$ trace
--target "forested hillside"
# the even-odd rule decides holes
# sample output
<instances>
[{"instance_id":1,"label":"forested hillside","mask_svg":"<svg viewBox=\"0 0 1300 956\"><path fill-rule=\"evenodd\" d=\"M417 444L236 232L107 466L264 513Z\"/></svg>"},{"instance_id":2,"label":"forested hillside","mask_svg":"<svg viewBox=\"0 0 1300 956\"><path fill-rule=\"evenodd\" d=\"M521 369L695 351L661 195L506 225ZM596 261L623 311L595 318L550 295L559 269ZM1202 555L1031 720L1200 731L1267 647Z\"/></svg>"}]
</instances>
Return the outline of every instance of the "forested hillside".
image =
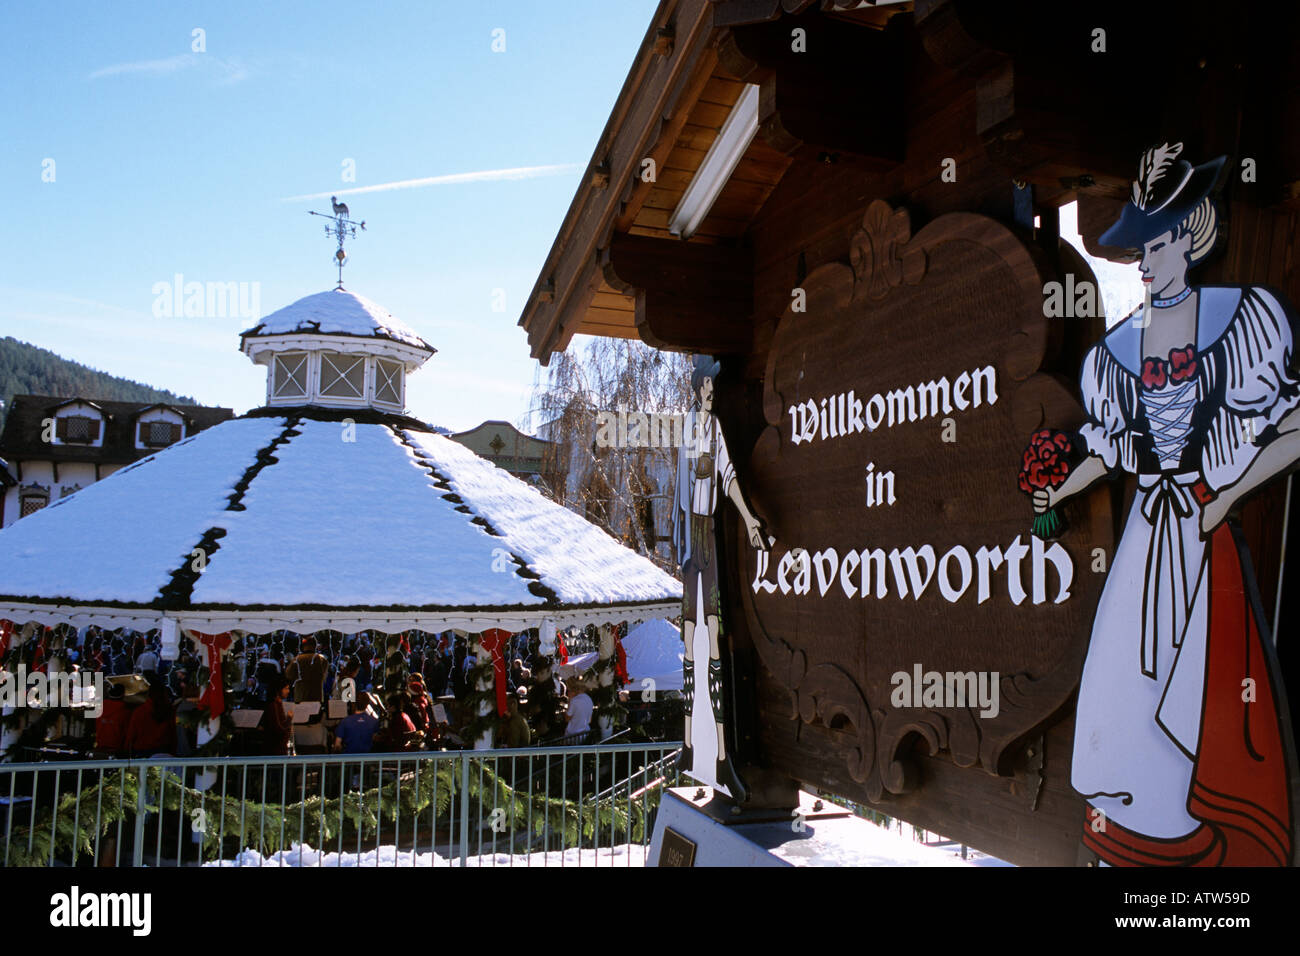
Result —
<instances>
[{"instance_id":1,"label":"forested hillside","mask_svg":"<svg viewBox=\"0 0 1300 956\"><path fill-rule=\"evenodd\" d=\"M82 397L135 402L166 402L178 404L196 404L194 399L107 374L63 358L52 352L5 336L0 342L0 395L7 411L15 394L32 394L62 397Z\"/></svg>"}]
</instances>

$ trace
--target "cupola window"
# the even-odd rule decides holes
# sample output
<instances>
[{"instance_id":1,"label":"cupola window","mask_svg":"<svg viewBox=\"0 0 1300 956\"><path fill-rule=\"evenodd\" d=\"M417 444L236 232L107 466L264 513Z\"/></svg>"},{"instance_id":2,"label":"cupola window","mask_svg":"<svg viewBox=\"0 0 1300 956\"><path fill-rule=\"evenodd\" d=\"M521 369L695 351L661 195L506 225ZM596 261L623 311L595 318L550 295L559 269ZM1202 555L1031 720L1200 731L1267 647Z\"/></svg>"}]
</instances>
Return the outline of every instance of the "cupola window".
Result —
<instances>
[{"instance_id":1,"label":"cupola window","mask_svg":"<svg viewBox=\"0 0 1300 956\"><path fill-rule=\"evenodd\" d=\"M401 363L387 361L379 358L376 362L375 379L375 401L396 406L403 406L402 393L402 381L403 367Z\"/></svg>"},{"instance_id":2,"label":"cupola window","mask_svg":"<svg viewBox=\"0 0 1300 956\"><path fill-rule=\"evenodd\" d=\"M273 384L272 394L274 398L303 398L307 397L308 377L308 352L278 354L274 359Z\"/></svg>"},{"instance_id":3,"label":"cupola window","mask_svg":"<svg viewBox=\"0 0 1300 956\"><path fill-rule=\"evenodd\" d=\"M324 397L347 399L363 399L365 391L365 357L324 352L321 355L320 378L320 395Z\"/></svg>"}]
</instances>

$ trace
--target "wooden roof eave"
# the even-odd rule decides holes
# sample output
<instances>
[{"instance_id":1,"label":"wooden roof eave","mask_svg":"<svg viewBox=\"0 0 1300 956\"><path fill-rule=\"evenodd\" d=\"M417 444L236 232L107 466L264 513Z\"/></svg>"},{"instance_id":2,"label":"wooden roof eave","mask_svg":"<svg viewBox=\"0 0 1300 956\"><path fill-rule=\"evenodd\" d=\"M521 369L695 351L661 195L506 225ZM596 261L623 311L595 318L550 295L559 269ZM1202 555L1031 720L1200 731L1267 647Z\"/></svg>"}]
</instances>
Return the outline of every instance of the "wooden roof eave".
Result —
<instances>
[{"instance_id":1,"label":"wooden roof eave","mask_svg":"<svg viewBox=\"0 0 1300 956\"><path fill-rule=\"evenodd\" d=\"M662 126L690 109L685 95L698 81L698 71L714 53L711 3L706 0L661 0L583 178L518 322L527 331L532 355L547 364L552 353L566 345L601 281L600 250L608 245L625 202L635 199L642 163L665 138ZM673 30L674 42L666 58L662 53L661 30Z\"/></svg>"}]
</instances>

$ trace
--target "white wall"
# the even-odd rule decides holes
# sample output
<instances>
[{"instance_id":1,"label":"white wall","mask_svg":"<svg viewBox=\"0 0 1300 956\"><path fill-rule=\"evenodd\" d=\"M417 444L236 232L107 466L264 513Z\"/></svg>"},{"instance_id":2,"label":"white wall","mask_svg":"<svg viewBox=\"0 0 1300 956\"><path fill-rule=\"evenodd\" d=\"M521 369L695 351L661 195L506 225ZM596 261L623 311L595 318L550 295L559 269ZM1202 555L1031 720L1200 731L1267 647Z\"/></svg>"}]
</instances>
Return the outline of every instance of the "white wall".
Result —
<instances>
[{"instance_id":1,"label":"white wall","mask_svg":"<svg viewBox=\"0 0 1300 956\"><path fill-rule=\"evenodd\" d=\"M45 486L50 492L50 503L58 502L66 489L70 491L78 486L83 489L96 481L94 464L82 462L59 462L59 480L54 482L52 462L46 461L25 461L22 465L22 479L16 487L10 488L5 492L4 518L3 525L7 527L19 519L20 511L20 491L22 487L34 483ZM101 478L106 477L118 469L121 465L103 465L100 469ZM17 464L11 464L10 471L17 478Z\"/></svg>"}]
</instances>

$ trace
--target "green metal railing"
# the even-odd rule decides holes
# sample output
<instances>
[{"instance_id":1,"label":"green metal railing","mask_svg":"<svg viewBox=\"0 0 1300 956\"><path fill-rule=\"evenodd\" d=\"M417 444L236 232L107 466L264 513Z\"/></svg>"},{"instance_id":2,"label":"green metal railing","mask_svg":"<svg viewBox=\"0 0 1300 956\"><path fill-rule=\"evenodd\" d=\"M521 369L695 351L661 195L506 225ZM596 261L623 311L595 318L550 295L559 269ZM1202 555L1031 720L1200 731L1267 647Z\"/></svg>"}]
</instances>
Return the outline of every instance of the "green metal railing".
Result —
<instances>
[{"instance_id":1,"label":"green metal railing","mask_svg":"<svg viewBox=\"0 0 1300 956\"><path fill-rule=\"evenodd\" d=\"M387 865L630 865L647 850L663 789L680 784L676 763L679 743L448 752L248 758L168 758L0 764L0 861L4 866Z\"/></svg>"}]
</instances>

